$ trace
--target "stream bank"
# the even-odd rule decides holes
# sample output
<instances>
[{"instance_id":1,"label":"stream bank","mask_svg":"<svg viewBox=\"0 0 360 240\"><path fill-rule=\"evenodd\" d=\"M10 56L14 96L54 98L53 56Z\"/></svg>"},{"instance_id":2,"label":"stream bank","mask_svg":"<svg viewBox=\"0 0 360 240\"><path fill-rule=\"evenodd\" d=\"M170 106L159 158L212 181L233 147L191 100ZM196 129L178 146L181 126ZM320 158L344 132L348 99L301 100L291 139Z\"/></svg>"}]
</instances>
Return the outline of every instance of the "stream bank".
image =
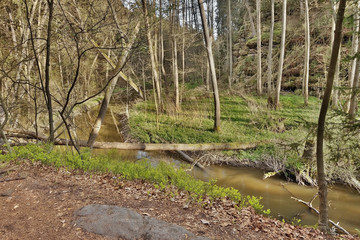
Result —
<instances>
[{"instance_id":1,"label":"stream bank","mask_svg":"<svg viewBox=\"0 0 360 240\"><path fill-rule=\"evenodd\" d=\"M280 239L357 239L350 236L338 236L324 235L318 230L291 225L283 222L258 215L250 208L245 208L238 212L230 201L225 200L205 208L196 203L187 201L186 193L177 195L172 198L164 191L157 189L151 184L141 181L129 181L121 180L110 174L97 174L52 167L28 161L23 161L5 167L11 170L0 178L12 179L22 175L22 179L12 181L0 182L0 196L3 200L0 205L2 216L0 220L0 235L6 239L37 239L45 237L52 239L108 239L105 237L84 231L75 224L74 211L89 204L104 204L134 209L140 215L154 217L160 220L179 225L196 234L208 237L212 239Z\"/></svg>"},{"instance_id":2,"label":"stream bank","mask_svg":"<svg viewBox=\"0 0 360 240\"><path fill-rule=\"evenodd\" d=\"M318 216L307 209L307 207L291 199L291 197L301 198L305 201L310 201L317 192L316 188L304 184L298 185L300 179L294 169L286 169L284 164L270 156L265 156L257 161L247 159L241 160L233 155L229 156L228 152L220 152L212 151L210 152L186 152L186 154L199 161L202 165L206 167L204 170L194 167L191 174L197 178L206 181L213 179L217 179L217 184L226 187L233 187L239 190L242 194L262 197L262 204L271 210L271 216L290 222L296 223L299 219L301 225L316 225ZM360 202L360 195L346 186L334 181L329 187L329 199L331 203L330 214L330 218L336 222L340 221L340 225L352 233L357 233L356 229L360 229L360 221L356 216L360 215L360 210L357 203ZM148 158L151 162L162 161L166 161L170 163L181 164L180 159L184 159L176 153L172 152L161 153L149 152L147 153L143 152L134 155L130 158ZM121 131L124 137L125 141L140 142L129 133L131 132L125 115L118 115L121 122ZM269 172L278 174L272 174L271 177L264 179ZM313 206L317 207L318 201L316 199Z\"/></svg>"}]
</instances>

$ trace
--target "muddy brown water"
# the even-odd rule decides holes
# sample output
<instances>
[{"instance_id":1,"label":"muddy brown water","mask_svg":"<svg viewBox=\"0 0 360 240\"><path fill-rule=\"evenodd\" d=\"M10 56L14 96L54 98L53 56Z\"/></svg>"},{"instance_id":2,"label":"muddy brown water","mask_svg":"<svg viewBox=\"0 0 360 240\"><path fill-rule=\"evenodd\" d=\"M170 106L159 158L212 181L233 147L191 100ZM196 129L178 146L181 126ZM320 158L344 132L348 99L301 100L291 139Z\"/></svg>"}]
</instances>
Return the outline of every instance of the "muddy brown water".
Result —
<instances>
[{"instance_id":1,"label":"muddy brown water","mask_svg":"<svg viewBox=\"0 0 360 240\"><path fill-rule=\"evenodd\" d=\"M287 182L282 177L274 176L263 180L264 171L252 168L243 168L227 166L217 166L213 165L208 167L204 170L194 168L191 173L195 178L207 181L211 179L217 179L217 184L224 187L232 187L239 190L244 195L251 195L263 198L261 201L265 208L271 210L271 216L289 221L295 218L301 220L300 225L316 225L318 216L304 205L292 199L292 195L305 201L310 201L318 189ZM329 191L328 198L330 207L329 212L329 218L343 227L353 234L360 234L356 229L360 229L360 194L344 186L337 185L329 186ZM155 164L159 161L171 162L177 164L183 163L182 161L166 154L163 152L149 152L139 151L117 150L115 154L111 154L120 160L134 160L145 158ZM110 114L106 115L104 123L101 129L98 141L121 141L122 137L117 132L113 119ZM86 139L91 128L88 122L94 122L94 119L89 120L88 115L84 115L77 120L77 124L83 125L78 134L80 138ZM318 197L313 203L314 207L318 208ZM97 150L95 151L102 154L105 150Z\"/></svg>"}]
</instances>

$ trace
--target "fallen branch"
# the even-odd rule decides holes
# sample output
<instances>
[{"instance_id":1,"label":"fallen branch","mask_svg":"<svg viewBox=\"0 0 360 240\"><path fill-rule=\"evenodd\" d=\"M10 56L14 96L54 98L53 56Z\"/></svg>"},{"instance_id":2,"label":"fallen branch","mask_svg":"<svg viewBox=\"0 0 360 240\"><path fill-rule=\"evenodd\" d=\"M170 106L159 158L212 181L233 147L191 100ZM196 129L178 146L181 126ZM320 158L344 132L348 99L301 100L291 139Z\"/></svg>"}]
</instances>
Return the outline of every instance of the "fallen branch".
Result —
<instances>
[{"instance_id":1,"label":"fallen branch","mask_svg":"<svg viewBox=\"0 0 360 240\"><path fill-rule=\"evenodd\" d=\"M319 215L320 214L318 210L312 206L312 202L315 198L318 195L315 195L313 199L309 202L306 202L302 200L295 197L291 197L291 199L293 199L305 205L309 208L315 212ZM342 227L337 223L336 223L333 221L329 219L328 221L336 228L340 230L345 233L345 234L350 235L350 233Z\"/></svg>"},{"instance_id":2,"label":"fallen branch","mask_svg":"<svg viewBox=\"0 0 360 240\"><path fill-rule=\"evenodd\" d=\"M4 182L8 182L13 181L27 179L24 177L17 177L19 178L14 178L8 179L0 180L0 183Z\"/></svg>"},{"instance_id":3,"label":"fallen branch","mask_svg":"<svg viewBox=\"0 0 360 240\"><path fill-rule=\"evenodd\" d=\"M14 171L19 168L16 166L3 170L0 171L0 175L7 173L11 171Z\"/></svg>"},{"instance_id":4,"label":"fallen branch","mask_svg":"<svg viewBox=\"0 0 360 240\"><path fill-rule=\"evenodd\" d=\"M185 160L202 169L206 168L201 164L197 161L199 161L199 159L195 160L186 154L182 151L178 150L175 151Z\"/></svg>"}]
</instances>

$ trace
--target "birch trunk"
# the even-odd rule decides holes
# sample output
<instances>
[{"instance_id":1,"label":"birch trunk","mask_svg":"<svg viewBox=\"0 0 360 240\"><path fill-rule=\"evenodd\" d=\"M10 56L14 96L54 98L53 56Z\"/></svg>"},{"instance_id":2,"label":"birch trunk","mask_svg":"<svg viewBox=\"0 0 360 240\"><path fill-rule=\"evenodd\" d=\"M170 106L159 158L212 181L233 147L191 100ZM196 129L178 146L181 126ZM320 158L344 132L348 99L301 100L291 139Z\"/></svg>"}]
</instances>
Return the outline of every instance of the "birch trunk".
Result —
<instances>
[{"instance_id":1,"label":"birch trunk","mask_svg":"<svg viewBox=\"0 0 360 240\"><path fill-rule=\"evenodd\" d=\"M276 90L275 101L274 106L275 104L275 109L279 108L281 87L282 79L283 66L284 60L285 48L286 28L286 10L287 0L283 0L282 28L281 44L280 57L279 64L279 68L277 82L277 86Z\"/></svg>"},{"instance_id":2,"label":"birch trunk","mask_svg":"<svg viewBox=\"0 0 360 240\"><path fill-rule=\"evenodd\" d=\"M360 67L360 61L357 61L356 63L354 80L353 81L351 91L350 103L349 108L349 118L351 121L355 120L357 106L358 104L357 95L359 87ZM360 47L360 43L358 40L358 50Z\"/></svg>"},{"instance_id":3,"label":"birch trunk","mask_svg":"<svg viewBox=\"0 0 360 240\"><path fill-rule=\"evenodd\" d=\"M207 25L205 13L203 5L203 0L198 0L198 5L199 5L202 23L205 41L208 58L209 65L210 67L214 98L215 117L214 126L214 131L219 133L220 129L220 102L218 89L217 82L214 60L212 51L211 40L209 33L208 25Z\"/></svg>"},{"instance_id":4,"label":"birch trunk","mask_svg":"<svg viewBox=\"0 0 360 240\"><path fill-rule=\"evenodd\" d=\"M261 54L262 56L261 51L261 0L256 0L256 5L257 23L257 91L258 95L262 95L262 77Z\"/></svg>"},{"instance_id":5,"label":"birch trunk","mask_svg":"<svg viewBox=\"0 0 360 240\"><path fill-rule=\"evenodd\" d=\"M171 25L172 31L173 54L173 75L175 91L175 107L176 111L179 111L180 110L180 106L179 87L179 79L178 66L178 62L177 58L178 58L177 52L177 48L176 29L176 25L177 25L176 21L175 17L176 18L175 14L177 6L177 2L178 1L174 0L172 2L172 21Z\"/></svg>"},{"instance_id":6,"label":"birch trunk","mask_svg":"<svg viewBox=\"0 0 360 240\"><path fill-rule=\"evenodd\" d=\"M272 76L273 72L272 59L273 43L274 27L274 0L271 0L271 22L270 31L269 42L268 59L268 67L267 86L267 91L269 95L271 94L272 90Z\"/></svg>"},{"instance_id":7,"label":"birch trunk","mask_svg":"<svg viewBox=\"0 0 360 240\"><path fill-rule=\"evenodd\" d=\"M161 105L161 97L160 86L158 68L158 64L155 57L154 45L152 37L151 29L150 28L148 12L147 5L147 0L142 0L143 10L144 12L146 32L150 57L151 61L152 74L153 74L155 84L156 96L159 109L162 109Z\"/></svg>"},{"instance_id":8,"label":"birch trunk","mask_svg":"<svg viewBox=\"0 0 360 240\"><path fill-rule=\"evenodd\" d=\"M340 57L338 57L338 58L335 69L334 81L333 85L332 102L332 106L334 109L338 109L338 89L339 83L340 63ZM331 34L332 32L331 39L331 46L333 45L334 39L334 34L336 22L337 2L336 4L335 0L331 0L332 13L332 29ZM339 53L340 55L341 50L341 46L340 44Z\"/></svg>"},{"instance_id":9,"label":"birch trunk","mask_svg":"<svg viewBox=\"0 0 360 240\"><path fill-rule=\"evenodd\" d=\"M303 87L304 105L307 106L308 106L308 100L309 94L308 90L309 80L309 71L310 51L310 32L309 17L309 13L308 0L306 0L304 1L305 5L305 59L304 66L303 83Z\"/></svg>"},{"instance_id":10,"label":"birch trunk","mask_svg":"<svg viewBox=\"0 0 360 240\"><path fill-rule=\"evenodd\" d=\"M232 25L231 8L231 0L228 0L228 40L229 45L228 49L229 63L229 80L228 78L229 84L229 88L231 91L232 87L233 69L233 65L232 40Z\"/></svg>"}]
</instances>

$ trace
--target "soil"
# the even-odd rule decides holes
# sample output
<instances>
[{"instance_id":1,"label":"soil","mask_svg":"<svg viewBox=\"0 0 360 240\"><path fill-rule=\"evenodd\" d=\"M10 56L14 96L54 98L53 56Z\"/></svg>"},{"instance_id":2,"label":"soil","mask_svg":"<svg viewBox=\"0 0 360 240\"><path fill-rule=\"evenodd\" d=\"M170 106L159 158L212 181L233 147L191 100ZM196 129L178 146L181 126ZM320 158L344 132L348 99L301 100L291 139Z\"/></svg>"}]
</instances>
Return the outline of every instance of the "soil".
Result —
<instances>
[{"instance_id":1,"label":"soil","mask_svg":"<svg viewBox=\"0 0 360 240\"><path fill-rule=\"evenodd\" d=\"M116 176L109 174L95 174L76 171L70 171L63 168L59 169L28 161L21 161L13 163L0 167L0 239L114 239L110 237L87 232L75 224L75 211L89 204L99 204L114 205L135 210L138 213L181 226L198 236L203 236L213 239L341 239L356 239L351 236L342 236L324 235L318 230L291 225L256 214L252 208L245 208L238 212L234 207L233 202L226 200L220 201L211 205L207 204L203 205L190 201L188 193L179 191L175 189L159 190L149 183L141 181L129 181L121 180Z\"/></svg>"}]
</instances>

